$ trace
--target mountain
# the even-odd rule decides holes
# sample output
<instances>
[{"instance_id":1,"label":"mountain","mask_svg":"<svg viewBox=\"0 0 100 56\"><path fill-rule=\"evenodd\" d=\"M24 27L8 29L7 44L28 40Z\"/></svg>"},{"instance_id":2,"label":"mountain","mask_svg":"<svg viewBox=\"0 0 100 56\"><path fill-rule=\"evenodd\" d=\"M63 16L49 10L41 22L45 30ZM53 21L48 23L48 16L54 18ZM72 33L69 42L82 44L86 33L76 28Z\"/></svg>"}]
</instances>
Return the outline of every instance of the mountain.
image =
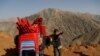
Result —
<instances>
[{"instance_id":1,"label":"mountain","mask_svg":"<svg viewBox=\"0 0 100 56\"><path fill-rule=\"evenodd\" d=\"M8 21L4 22L0 22L0 31L2 32L6 32L10 34L10 35L14 37L17 33L16 24L16 22Z\"/></svg>"},{"instance_id":2,"label":"mountain","mask_svg":"<svg viewBox=\"0 0 100 56\"><path fill-rule=\"evenodd\" d=\"M100 35L99 33L100 29L99 31L100 27L100 15L95 15L87 13L77 13L68 11L64 11L59 9L51 8L47 8L49 9L45 9L37 13L30 16L27 16L27 18L29 18L31 22L37 17L44 17L44 25L46 26L47 34L48 35L52 34L52 33L55 28L59 29L59 31L63 31L64 33L61 37L62 43L63 45L76 44L93 44L93 43L95 44L100 43L100 39L99 35ZM2 31L10 33L13 37L18 34L18 32L16 28L16 22L14 21L7 21L5 22L0 22L0 31Z\"/></svg>"},{"instance_id":3,"label":"mountain","mask_svg":"<svg viewBox=\"0 0 100 56\"><path fill-rule=\"evenodd\" d=\"M61 38L62 42L62 44L67 45L71 44L75 42L75 44L90 44L94 43L95 44L100 43L100 39L99 34L100 36L99 32L100 26L100 16L98 15L94 15L87 13L78 13L66 11L59 10L61 9L47 8L49 9L44 9L44 10L39 12L39 13L29 16L28 17L31 21L35 20L33 19L40 16L44 17L44 26L45 24L47 29L47 33L48 35L52 34L53 30L54 29L56 28L60 30L58 31L63 31L64 33Z\"/></svg>"},{"instance_id":4,"label":"mountain","mask_svg":"<svg viewBox=\"0 0 100 56\"><path fill-rule=\"evenodd\" d=\"M59 30L64 32L63 36L61 37L62 43L66 45L67 44L71 43L75 41L76 42L77 42L79 38L80 42L85 42L83 43L87 42L89 43L97 40L96 39L97 37L98 41L97 43L99 43L99 37L100 21L100 15L94 15L87 13L77 13L73 12L65 11L59 9L51 8L47 8L49 9L45 9L37 13L30 16L26 16L31 19L29 20L32 21L37 17L41 16L44 17L44 25L46 25L47 35L53 34L52 33L54 28L60 29ZM15 23L17 22L13 21L8 21L4 22L0 22L0 31L8 32L9 33L13 36L15 36L17 33L16 25ZM87 41L89 40L91 39L91 41ZM95 36L93 35L98 34ZM83 38L85 39L80 39Z\"/></svg>"},{"instance_id":5,"label":"mountain","mask_svg":"<svg viewBox=\"0 0 100 56\"><path fill-rule=\"evenodd\" d=\"M8 18L0 18L0 22L9 22L7 21L12 22L16 22L17 21L16 17L10 17Z\"/></svg>"}]
</instances>

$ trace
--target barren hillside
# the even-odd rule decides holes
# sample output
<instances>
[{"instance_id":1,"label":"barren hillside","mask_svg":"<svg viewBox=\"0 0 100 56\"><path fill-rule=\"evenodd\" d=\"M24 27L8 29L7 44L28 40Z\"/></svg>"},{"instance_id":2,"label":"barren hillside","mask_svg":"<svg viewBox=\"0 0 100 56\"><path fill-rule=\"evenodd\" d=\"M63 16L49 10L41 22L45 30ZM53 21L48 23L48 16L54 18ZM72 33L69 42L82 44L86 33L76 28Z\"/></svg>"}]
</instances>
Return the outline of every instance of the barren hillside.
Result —
<instances>
[{"instance_id":1,"label":"barren hillside","mask_svg":"<svg viewBox=\"0 0 100 56\"><path fill-rule=\"evenodd\" d=\"M32 19L33 21L35 17L37 17L41 16L45 18L44 21L45 26L46 24L47 29L47 33L48 35L52 34L54 28L60 29L59 30L64 32L64 33L61 39L62 40L62 44L66 45L70 44L75 40L76 43L77 41L78 43L78 40L75 39L79 39L81 40L79 40L79 42L81 42L81 44L88 44L86 43L90 44L94 42L93 41L96 43L99 43L100 41L100 37L96 37L99 36L99 32L98 34L100 27L100 16L96 15L94 15L86 13L76 13L65 11L63 11L59 9L49 8L50 9L46 9L42 11L41 11L38 13L34 15L29 16L28 18L30 18L32 22ZM79 38L85 38L83 39L82 39ZM86 35L85 36L85 37L82 36ZM91 41L88 40L92 39L91 40ZM95 35L97 36L94 36Z\"/></svg>"},{"instance_id":2,"label":"barren hillside","mask_svg":"<svg viewBox=\"0 0 100 56\"><path fill-rule=\"evenodd\" d=\"M9 33L10 34L14 37L17 33L16 24L15 25L16 22L7 21L5 22L0 22L0 31Z\"/></svg>"}]
</instances>

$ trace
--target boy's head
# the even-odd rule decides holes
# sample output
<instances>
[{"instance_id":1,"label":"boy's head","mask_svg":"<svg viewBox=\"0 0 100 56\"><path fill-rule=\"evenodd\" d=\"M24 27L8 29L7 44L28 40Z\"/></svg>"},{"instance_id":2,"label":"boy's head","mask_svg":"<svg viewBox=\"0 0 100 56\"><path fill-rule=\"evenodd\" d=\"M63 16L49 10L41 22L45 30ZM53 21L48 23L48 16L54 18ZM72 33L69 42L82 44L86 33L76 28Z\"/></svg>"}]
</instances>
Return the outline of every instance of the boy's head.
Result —
<instances>
[{"instance_id":1,"label":"boy's head","mask_svg":"<svg viewBox=\"0 0 100 56\"><path fill-rule=\"evenodd\" d=\"M59 30L58 29L54 29L54 34L58 34L59 32Z\"/></svg>"}]
</instances>

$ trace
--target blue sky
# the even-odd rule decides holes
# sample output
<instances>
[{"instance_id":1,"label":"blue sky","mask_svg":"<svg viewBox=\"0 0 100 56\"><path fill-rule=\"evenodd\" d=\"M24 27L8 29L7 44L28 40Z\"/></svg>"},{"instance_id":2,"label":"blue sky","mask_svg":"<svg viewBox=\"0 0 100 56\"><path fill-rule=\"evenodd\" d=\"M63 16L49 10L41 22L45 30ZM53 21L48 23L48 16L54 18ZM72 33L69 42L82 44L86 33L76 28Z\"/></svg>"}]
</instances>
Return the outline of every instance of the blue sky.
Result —
<instances>
[{"instance_id":1,"label":"blue sky","mask_svg":"<svg viewBox=\"0 0 100 56\"><path fill-rule=\"evenodd\" d=\"M17 17L17 16L21 17L28 16L32 14L36 13L44 9L51 8L57 8L67 11L80 12L84 13L88 12L94 14L99 14L100 16L100 0L0 0L0 19L13 17Z\"/></svg>"}]
</instances>

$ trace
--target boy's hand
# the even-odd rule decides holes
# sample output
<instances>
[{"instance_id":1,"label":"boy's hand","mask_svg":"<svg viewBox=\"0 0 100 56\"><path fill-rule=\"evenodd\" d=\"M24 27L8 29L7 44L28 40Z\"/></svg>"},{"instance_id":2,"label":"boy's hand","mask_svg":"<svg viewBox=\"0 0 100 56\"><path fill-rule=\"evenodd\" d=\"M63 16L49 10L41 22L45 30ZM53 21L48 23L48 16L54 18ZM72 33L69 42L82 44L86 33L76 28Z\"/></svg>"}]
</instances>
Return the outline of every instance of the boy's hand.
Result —
<instances>
[{"instance_id":1,"label":"boy's hand","mask_svg":"<svg viewBox=\"0 0 100 56\"><path fill-rule=\"evenodd\" d=\"M62 34L63 34L63 32L59 33Z\"/></svg>"}]
</instances>

